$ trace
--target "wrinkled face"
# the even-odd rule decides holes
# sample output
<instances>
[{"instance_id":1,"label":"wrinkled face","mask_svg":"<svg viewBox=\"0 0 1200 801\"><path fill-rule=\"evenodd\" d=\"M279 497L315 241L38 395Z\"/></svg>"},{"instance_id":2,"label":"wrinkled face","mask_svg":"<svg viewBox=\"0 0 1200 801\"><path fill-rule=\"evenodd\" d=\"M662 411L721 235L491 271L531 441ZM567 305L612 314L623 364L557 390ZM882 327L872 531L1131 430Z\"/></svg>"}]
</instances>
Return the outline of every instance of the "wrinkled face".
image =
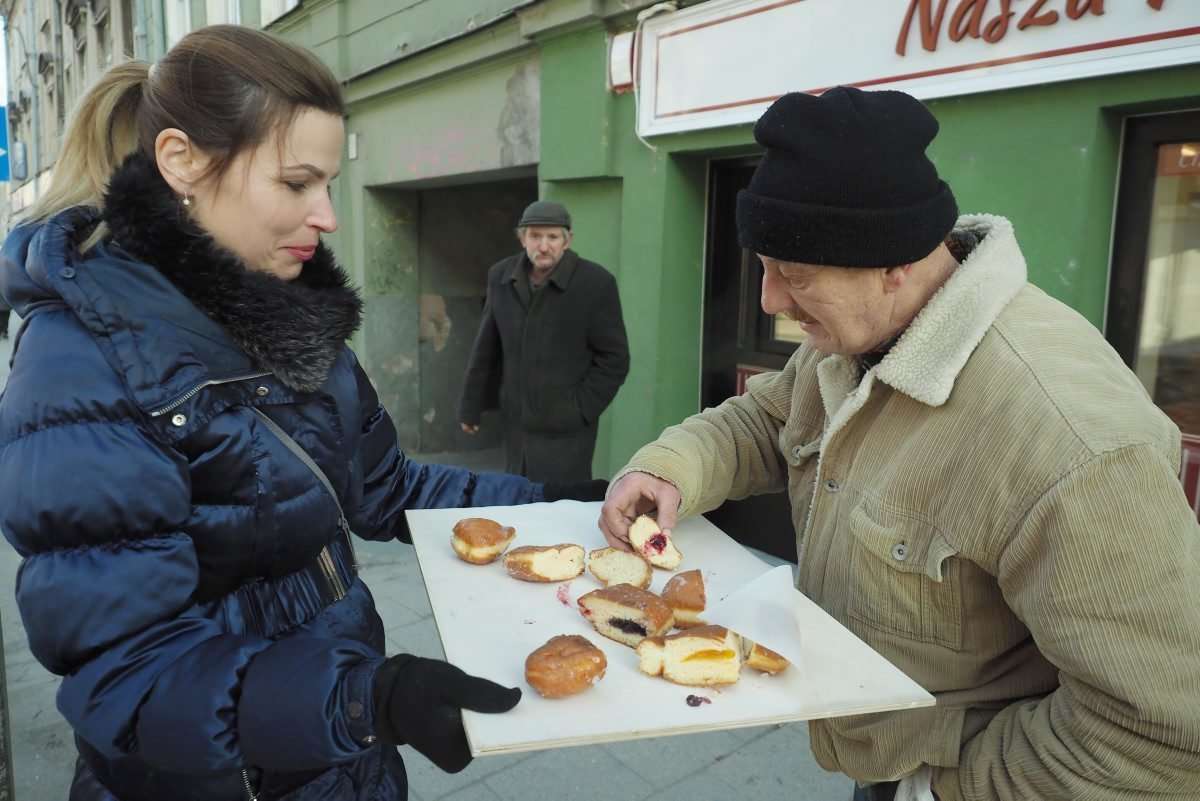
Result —
<instances>
[{"instance_id":1,"label":"wrinkled face","mask_svg":"<svg viewBox=\"0 0 1200 801\"><path fill-rule=\"evenodd\" d=\"M520 229L520 240L531 263L538 272L545 272L551 270L558 264L571 242L571 233L565 228L558 226L545 226L533 225Z\"/></svg>"},{"instance_id":2,"label":"wrinkled face","mask_svg":"<svg viewBox=\"0 0 1200 801\"><path fill-rule=\"evenodd\" d=\"M330 196L330 184L339 171L345 130L341 117L311 108L300 112L282 137L268 137L257 147L237 155L219 181L215 176L195 186L191 212L199 224L222 246L236 254L252 270L267 272L284 280L292 280L301 274L305 262L312 258L321 235L335 231L337 223Z\"/></svg>"},{"instance_id":3,"label":"wrinkled face","mask_svg":"<svg viewBox=\"0 0 1200 801\"><path fill-rule=\"evenodd\" d=\"M827 354L858 355L873 351L894 334L895 295L888 290L884 278L885 270L812 265L778 260L759 254L764 270L761 299L762 310L771 315L783 313L800 323L807 336L807 343L816 350Z\"/></svg>"}]
</instances>

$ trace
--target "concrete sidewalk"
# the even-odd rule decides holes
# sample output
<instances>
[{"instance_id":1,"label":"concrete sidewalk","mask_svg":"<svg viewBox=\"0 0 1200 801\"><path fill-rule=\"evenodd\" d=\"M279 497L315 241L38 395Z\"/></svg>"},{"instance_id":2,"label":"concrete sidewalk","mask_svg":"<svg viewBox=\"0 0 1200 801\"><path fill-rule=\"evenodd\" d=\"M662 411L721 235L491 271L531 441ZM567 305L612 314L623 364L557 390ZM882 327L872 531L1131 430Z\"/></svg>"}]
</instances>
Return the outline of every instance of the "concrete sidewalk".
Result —
<instances>
[{"instance_id":1,"label":"concrete sidewalk","mask_svg":"<svg viewBox=\"0 0 1200 801\"><path fill-rule=\"evenodd\" d=\"M511 756L478 758L461 774L445 774L408 747L402 748L410 779L410 797L418 801L526 801L530 799L653 801L706 801L719 798L754 798L759 801L845 801L851 794L850 781L817 768L810 755L806 725L788 725L642 740L607 745L569 748ZM57 678L46 672L31 656L14 599L14 581L20 559L7 543L0 543L0 617L3 623L17 801L61 801L67 797L75 757L71 731L54 706ZM360 543L358 549L362 577L374 595L386 628L389 653L408 652L431 657L443 656L412 546L396 543ZM493 451L473 454L430 454L420 461L451 461L478 469L495 468L497 456Z\"/></svg>"}]
</instances>

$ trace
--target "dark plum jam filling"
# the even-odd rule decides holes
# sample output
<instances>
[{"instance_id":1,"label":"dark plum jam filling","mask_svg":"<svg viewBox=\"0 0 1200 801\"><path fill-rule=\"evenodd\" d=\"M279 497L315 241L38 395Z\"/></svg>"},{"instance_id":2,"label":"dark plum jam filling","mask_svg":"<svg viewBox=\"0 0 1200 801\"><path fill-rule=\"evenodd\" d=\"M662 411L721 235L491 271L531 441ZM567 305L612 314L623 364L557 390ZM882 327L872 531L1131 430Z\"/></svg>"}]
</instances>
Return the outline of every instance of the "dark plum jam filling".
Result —
<instances>
[{"instance_id":1,"label":"dark plum jam filling","mask_svg":"<svg viewBox=\"0 0 1200 801\"><path fill-rule=\"evenodd\" d=\"M632 620L617 618L614 617L609 619L609 624L623 632L631 634L637 634L645 637L647 634L645 627Z\"/></svg>"},{"instance_id":2,"label":"dark plum jam filling","mask_svg":"<svg viewBox=\"0 0 1200 801\"><path fill-rule=\"evenodd\" d=\"M660 533L651 537L647 542L647 546L660 553L665 549L667 542L666 537Z\"/></svg>"}]
</instances>

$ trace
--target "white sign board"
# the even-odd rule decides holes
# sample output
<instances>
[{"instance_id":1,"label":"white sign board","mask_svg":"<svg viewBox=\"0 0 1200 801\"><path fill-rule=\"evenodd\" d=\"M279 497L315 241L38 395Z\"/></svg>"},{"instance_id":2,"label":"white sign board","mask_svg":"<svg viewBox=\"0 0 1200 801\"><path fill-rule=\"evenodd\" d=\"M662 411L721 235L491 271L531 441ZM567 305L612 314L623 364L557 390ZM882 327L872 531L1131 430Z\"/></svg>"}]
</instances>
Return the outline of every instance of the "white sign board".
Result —
<instances>
[{"instance_id":1,"label":"white sign board","mask_svg":"<svg viewBox=\"0 0 1200 801\"><path fill-rule=\"evenodd\" d=\"M644 24L638 53L639 133L644 136L752 122L778 97L790 91L820 92L835 85L901 90L925 99L1200 62L1200 0L712 0L678 12L653 17Z\"/></svg>"},{"instance_id":2,"label":"white sign board","mask_svg":"<svg viewBox=\"0 0 1200 801\"><path fill-rule=\"evenodd\" d=\"M515 546L577 543L588 551L606 545L596 525L601 503L562 502L473 509L412 510L406 513L425 585L447 659L468 672L523 689L523 699L513 711L498 716L464 711L464 724L473 755L505 753L930 706L934 698L790 585L786 575L782 582L770 568L702 517L683 521L673 535L685 558L679 570L701 569L709 604L716 611L727 599L727 614L759 632L760 641L791 656L794 663L780 675L770 676L746 669L736 684L720 688L683 687L639 672L635 650L599 635L577 610L578 597L601 586L589 572L564 583L536 584L510 578L500 561L478 567L459 560L449 544L453 524L464 517L482 516L516 528ZM584 635L607 655L605 678L580 695L552 701L540 697L524 680L524 660L529 653L559 633ZM671 574L657 569L650 590L660 591ZM764 609L778 609L772 620L756 624ZM688 695L703 696L708 702L689 706ZM733 620L708 617L709 622L739 625Z\"/></svg>"}]
</instances>

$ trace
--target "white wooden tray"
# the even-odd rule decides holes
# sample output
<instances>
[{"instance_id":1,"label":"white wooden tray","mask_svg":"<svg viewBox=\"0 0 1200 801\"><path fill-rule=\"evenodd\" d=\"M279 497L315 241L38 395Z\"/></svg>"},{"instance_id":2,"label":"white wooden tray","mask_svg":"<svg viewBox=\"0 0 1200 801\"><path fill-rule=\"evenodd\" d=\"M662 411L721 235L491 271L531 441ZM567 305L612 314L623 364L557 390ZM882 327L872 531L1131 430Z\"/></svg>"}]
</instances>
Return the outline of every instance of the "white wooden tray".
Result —
<instances>
[{"instance_id":1,"label":"white wooden tray","mask_svg":"<svg viewBox=\"0 0 1200 801\"><path fill-rule=\"evenodd\" d=\"M464 712L464 723L473 754L477 756L788 722L934 705L934 698L801 594L792 593L803 644L803 659L775 677L745 669L736 685L716 689L682 687L638 672L636 651L599 635L579 613L576 598L601 586L589 572L562 584L533 584L510 578L500 560L480 567L459 560L449 544L453 525L464 517L488 517L518 530L512 546L577 543L587 551L606 545L597 525L601 503L559 502L521 506L407 511L410 529L439 634L448 660L466 671L523 690L523 699L513 711L499 716ZM679 570L702 569L710 607L768 571L769 567L702 517L683 521L672 534L684 556ZM545 700L524 682L524 660L530 652L557 634L582 634L606 653L607 675L587 692L565 699ZM656 569L651 589L659 592L672 573ZM711 698L711 703L689 706L685 699L691 694Z\"/></svg>"}]
</instances>

